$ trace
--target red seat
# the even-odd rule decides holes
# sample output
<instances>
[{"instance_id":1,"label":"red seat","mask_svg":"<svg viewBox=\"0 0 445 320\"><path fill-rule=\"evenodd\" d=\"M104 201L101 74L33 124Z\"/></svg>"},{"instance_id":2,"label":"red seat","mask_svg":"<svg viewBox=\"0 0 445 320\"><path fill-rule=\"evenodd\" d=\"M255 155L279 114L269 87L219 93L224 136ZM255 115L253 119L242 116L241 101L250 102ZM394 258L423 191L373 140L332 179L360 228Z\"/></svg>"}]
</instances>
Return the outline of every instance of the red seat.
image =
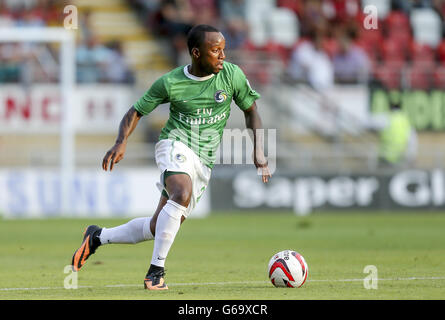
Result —
<instances>
[{"instance_id":1,"label":"red seat","mask_svg":"<svg viewBox=\"0 0 445 320\"><path fill-rule=\"evenodd\" d=\"M322 43L323 49L331 58L338 52L339 48L339 46L337 40L334 38L327 38L323 40L323 45Z\"/></svg>"},{"instance_id":2,"label":"red seat","mask_svg":"<svg viewBox=\"0 0 445 320\"><path fill-rule=\"evenodd\" d=\"M411 45L410 54L412 63L418 65L422 65L427 68L432 67L435 63L435 55L433 49L427 45L423 44L420 44L414 41L413 41Z\"/></svg>"},{"instance_id":3,"label":"red seat","mask_svg":"<svg viewBox=\"0 0 445 320\"><path fill-rule=\"evenodd\" d=\"M398 42L393 39L389 38L390 39L385 39L381 44L381 51L382 59L385 61L391 62L404 61L405 59L405 52Z\"/></svg>"},{"instance_id":4,"label":"red seat","mask_svg":"<svg viewBox=\"0 0 445 320\"><path fill-rule=\"evenodd\" d=\"M445 66L443 65L442 65L434 69L433 76L433 83L435 88L441 89L445 89Z\"/></svg>"},{"instance_id":5,"label":"red seat","mask_svg":"<svg viewBox=\"0 0 445 320\"><path fill-rule=\"evenodd\" d=\"M416 64L407 69L407 78L409 87L413 89L420 89L424 90L430 88L430 81L432 70L433 69L427 68L426 68L422 65Z\"/></svg>"},{"instance_id":6,"label":"red seat","mask_svg":"<svg viewBox=\"0 0 445 320\"><path fill-rule=\"evenodd\" d=\"M377 61L379 57L380 53L379 48L369 44L368 42L362 39L357 39L354 43L365 51L371 61Z\"/></svg>"},{"instance_id":7,"label":"red seat","mask_svg":"<svg viewBox=\"0 0 445 320\"><path fill-rule=\"evenodd\" d=\"M403 50L408 51L409 47L412 42L412 36L411 31L399 30L393 30L389 32L388 31L387 37L388 39L392 39L393 42L397 43L398 46Z\"/></svg>"},{"instance_id":8,"label":"red seat","mask_svg":"<svg viewBox=\"0 0 445 320\"><path fill-rule=\"evenodd\" d=\"M443 40L439 45L436 50L437 56L438 59L440 63L445 63L445 40Z\"/></svg>"},{"instance_id":9,"label":"red seat","mask_svg":"<svg viewBox=\"0 0 445 320\"><path fill-rule=\"evenodd\" d=\"M399 61L397 62L385 62L379 65L377 65L373 71L374 77L378 80L388 89L400 89L401 80L401 71L405 65L403 61Z\"/></svg>"},{"instance_id":10,"label":"red seat","mask_svg":"<svg viewBox=\"0 0 445 320\"><path fill-rule=\"evenodd\" d=\"M383 40L383 36L380 29L372 29L368 30L364 28L359 28L358 37L361 41L367 42L369 45L374 46L378 46L381 42Z\"/></svg>"},{"instance_id":11,"label":"red seat","mask_svg":"<svg viewBox=\"0 0 445 320\"><path fill-rule=\"evenodd\" d=\"M411 27L410 28L410 23L409 18L406 14L401 11L400 11L395 10L390 12L387 16L384 21L384 25L388 33L395 31L409 31Z\"/></svg>"},{"instance_id":12,"label":"red seat","mask_svg":"<svg viewBox=\"0 0 445 320\"><path fill-rule=\"evenodd\" d=\"M377 60L380 55L381 44L383 40L383 37L381 33L380 29L374 30L367 30L364 28L359 28L358 36L355 41L355 43L366 51L371 60Z\"/></svg>"}]
</instances>

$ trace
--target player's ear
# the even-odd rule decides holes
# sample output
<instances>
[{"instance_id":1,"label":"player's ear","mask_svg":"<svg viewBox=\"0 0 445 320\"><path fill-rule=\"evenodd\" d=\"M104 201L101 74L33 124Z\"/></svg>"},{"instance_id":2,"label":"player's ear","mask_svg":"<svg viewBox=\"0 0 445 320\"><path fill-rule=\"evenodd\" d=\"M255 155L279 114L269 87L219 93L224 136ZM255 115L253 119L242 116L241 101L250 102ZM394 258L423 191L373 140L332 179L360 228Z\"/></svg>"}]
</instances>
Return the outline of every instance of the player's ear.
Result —
<instances>
[{"instance_id":1,"label":"player's ear","mask_svg":"<svg viewBox=\"0 0 445 320\"><path fill-rule=\"evenodd\" d=\"M192 49L192 57L196 58L196 59L200 57L200 52L199 48L196 48L196 47Z\"/></svg>"}]
</instances>

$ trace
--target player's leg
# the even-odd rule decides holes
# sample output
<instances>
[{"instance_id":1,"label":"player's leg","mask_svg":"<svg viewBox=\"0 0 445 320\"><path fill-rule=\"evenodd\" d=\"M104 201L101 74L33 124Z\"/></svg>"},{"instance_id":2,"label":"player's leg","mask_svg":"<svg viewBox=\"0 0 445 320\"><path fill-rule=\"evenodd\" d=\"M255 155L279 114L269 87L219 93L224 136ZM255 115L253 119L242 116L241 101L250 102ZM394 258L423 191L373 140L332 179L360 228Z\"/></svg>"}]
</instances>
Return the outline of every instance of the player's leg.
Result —
<instances>
[{"instance_id":1,"label":"player's leg","mask_svg":"<svg viewBox=\"0 0 445 320\"><path fill-rule=\"evenodd\" d=\"M142 217L133 219L124 224L111 228L101 228L95 225L88 226L85 231L83 240L81 246L74 252L72 259L72 265L74 270L77 271L83 266L90 255L94 254L97 248L102 245L115 243L124 244L133 244L148 240L154 239L154 232L151 231L155 225L157 217L162 208L167 202L168 199L165 196L161 195L157 208L153 217Z\"/></svg>"},{"instance_id":2,"label":"player's leg","mask_svg":"<svg viewBox=\"0 0 445 320\"><path fill-rule=\"evenodd\" d=\"M152 217L142 218L136 218L123 225L108 229L109 228L103 228L100 236L101 244L116 243L136 243L147 240L152 240L154 239L156 224L157 219L160 212L167 202L168 198L165 194L161 194L160 200L159 200L156 211Z\"/></svg>"},{"instance_id":3,"label":"player's leg","mask_svg":"<svg viewBox=\"0 0 445 320\"><path fill-rule=\"evenodd\" d=\"M168 199L168 195L164 194L162 194L156 210L150 221L150 230L153 237L154 238L156 231L156 224L158 216L160 212L167 202L169 198ZM185 219L184 215L181 219L181 225L184 221Z\"/></svg>"},{"instance_id":4,"label":"player's leg","mask_svg":"<svg viewBox=\"0 0 445 320\"><path fill-rule=\"evenodd\" d=\"M165 184L169 197L169 199L157 216L155 224L155 236L153 252L151 264L144 281L145 288L152 290L162 290L167 288L163 278L165 261L181 224L185 220L186 211L192 195L192 181L188 174L180 174L169 175L165 180Z\"/></svg>"}]
</instances>

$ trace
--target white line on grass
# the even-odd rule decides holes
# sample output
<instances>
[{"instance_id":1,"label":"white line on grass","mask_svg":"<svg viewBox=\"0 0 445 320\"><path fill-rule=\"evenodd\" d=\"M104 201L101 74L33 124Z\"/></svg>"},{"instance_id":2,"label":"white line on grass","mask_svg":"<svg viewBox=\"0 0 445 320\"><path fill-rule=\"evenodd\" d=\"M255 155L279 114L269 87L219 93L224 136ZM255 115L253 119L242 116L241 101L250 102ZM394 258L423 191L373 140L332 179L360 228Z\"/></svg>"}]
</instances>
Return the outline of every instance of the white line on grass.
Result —
<instances>
[{"instance_id":1,"label":"white line on grass","mask_svg":"<svg viewBox=\"0 0 445 320\"><path fill-rule=\"evenodd\" d=\"M269 283L269 281L242 281L236 282L215 282L193 283L169 283L170 287L179 286L195 286L197 285L202 286L223 285L246 284L262 284ZM395 278L386 278L378 279L378 281L401 281L424 280L445 280L445 277L406 277L404 278L400 277ZM40 290L47 290L66 289L63 287L26 287L22 288L0 288L0 291L17 291ZM307 282L361 282L365 279L308 279ZM116 285L93 286L78 286L79 289L88 288L95 288L102 287L107 288L130 287L136 287L143 286L140 284L114 284Z\"/></svg>"}]
</instances>

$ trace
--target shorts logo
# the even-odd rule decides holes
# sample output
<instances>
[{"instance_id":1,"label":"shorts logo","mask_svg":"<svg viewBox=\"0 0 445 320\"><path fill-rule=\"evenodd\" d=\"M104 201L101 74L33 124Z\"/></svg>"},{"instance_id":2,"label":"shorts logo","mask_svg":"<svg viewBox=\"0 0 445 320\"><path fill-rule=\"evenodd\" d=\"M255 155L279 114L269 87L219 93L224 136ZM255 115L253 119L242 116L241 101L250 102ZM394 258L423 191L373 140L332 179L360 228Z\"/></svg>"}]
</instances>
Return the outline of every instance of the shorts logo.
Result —
<instances>
[{"instance_id":1,"label":"shorts logo","mask_svg":"<svg viewBox=\"0 0 445 320\"><path fill-rule=\"evenodd\" d=\"M198 203L203 194L205 190L205 187L202 187L200 191L200 195L197 197L196 202Z\"/></svg>"},{"instance_id":2,"label":"shorts logo","mask_svg":"<svg viewBox=\"0 0 445 320\"><path fill-rule=\"evenodd\" d=\"M186 157L184 155L180 154L176 154L175 158L177 161L182 163L186 161Z\"/></svg>"},{"instance_id":3,"label":"shorts logo","mask_svg":"<svg viewBox=\"0 0 445 320\"><path fill-rule=\"evenodd\" d=\"M227 95L223 90L220 90L216 91L216 92L214 96L215 100L217 103L221 103L225 101L227 99Z\"/></svg>"}]
</instances>

